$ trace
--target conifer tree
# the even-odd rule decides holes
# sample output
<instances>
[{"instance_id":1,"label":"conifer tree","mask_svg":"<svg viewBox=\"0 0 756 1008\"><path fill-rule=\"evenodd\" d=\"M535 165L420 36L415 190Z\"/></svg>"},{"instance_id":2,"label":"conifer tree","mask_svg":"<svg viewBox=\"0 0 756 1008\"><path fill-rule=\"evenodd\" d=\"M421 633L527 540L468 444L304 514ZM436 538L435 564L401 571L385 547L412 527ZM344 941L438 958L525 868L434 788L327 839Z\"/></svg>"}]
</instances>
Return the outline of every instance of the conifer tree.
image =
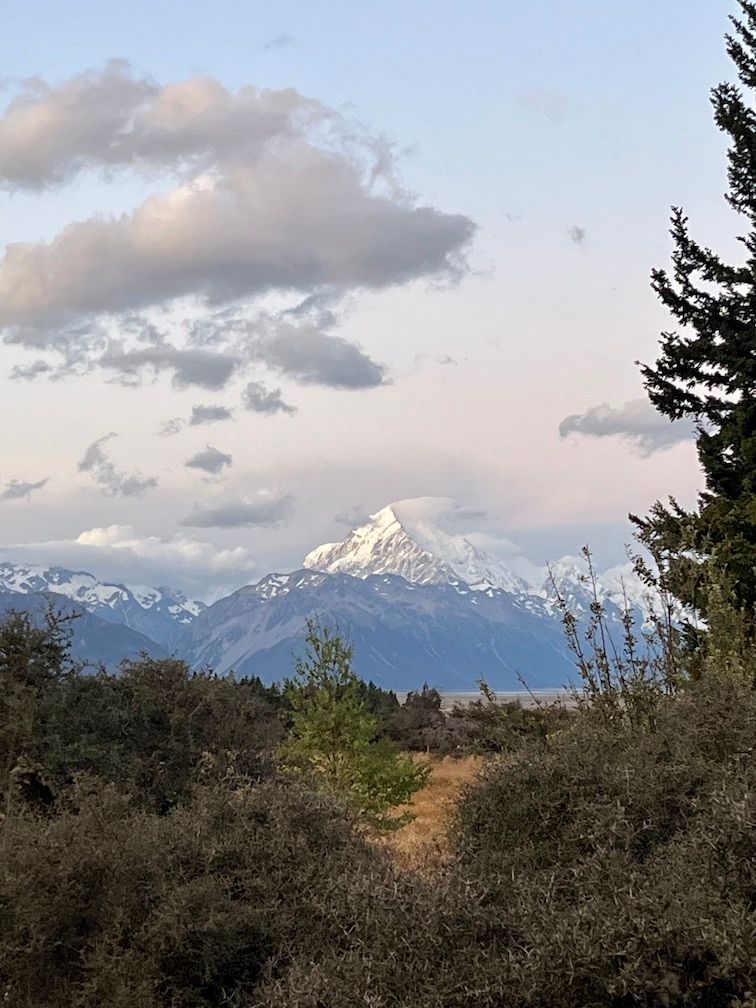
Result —
<instances>
[{"instance_id":1,"label":"conifer tree","mask_svg":"<svg viewBox=\"0 0 756 1008\"><path fill-rule=\"evenodd\" d=\"M309 620L306 638L307 650L305 658L297 661L295 679L289 683L287 691L292 707L292 725L290 733L282 748L283 763L291 769L309 771L328 788L343 795L360 814L390 826L392 820L384 820L384 814L393 806L406 803L427 778L427 770L398 753L386 739L379 738L377 719L370 713L363 697L363 685L351 667L352 649L338 634Z\"/></svg>"},{"instance_id":2,"label":"conifer tree","mask_svg":"<svg viewBox=\"0 0 756 1008\"><path fill-rule=\"evenodd\" d=\"M740 0L742 18L732 18L733 33L726 36L727 50L735 65L741 87L725 82L711 91L716 126L729 136L727 204L741 216L747 232L738 237L746 253L742 265L730 265L691 236L683 209L673 208L671 231L674 243L671 272L659 269L652 272L652 287L681 328L662 334L660 356L654 365L640 365L645 385L654 406L671 419L692 418L698 423L697 448L706 483L695 510L687 513L673 499L667 507L658 502L644 520L631 515L639 530L639 537L655 558L669 590L685 603L705 611L712 586L726 587L754 631L756 598L756 114L752 106L756 83L756 3Z\"/></svg>"}]
</instances>

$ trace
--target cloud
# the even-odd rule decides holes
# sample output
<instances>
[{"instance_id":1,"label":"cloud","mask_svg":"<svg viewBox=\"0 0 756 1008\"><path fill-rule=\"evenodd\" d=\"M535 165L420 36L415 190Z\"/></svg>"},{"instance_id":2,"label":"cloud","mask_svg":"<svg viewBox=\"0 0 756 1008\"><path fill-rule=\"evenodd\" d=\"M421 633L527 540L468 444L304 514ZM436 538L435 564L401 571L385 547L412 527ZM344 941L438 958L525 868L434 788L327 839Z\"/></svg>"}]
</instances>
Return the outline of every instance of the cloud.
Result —
<instances>
[{"instance_id":1,"label":"cloud","mask_svg":"<svg viewBox=\"0 0 756 1008\"><path fill-rule=\"evenodd\" d=\"M208 444L205 449L197 453L185 462L186 467L203 471L211 475L218 475L222 473L225 468L232 466L232 455L224 453Z\"/></svg>"},{"instance_id":2,"label":"cloud","mask_svg":"<svg viewBox=\"0 0 756 1008\"><path fill-rule=\"evenodd\" d=\"M430 522L445 527L451 522L458 523L475 522L487 516L487 511L468 505L462 505L457 501L448 497L437 497L428 496L405 499L395 502L392 506L398 518L403 521L412 522Z\"/></svg>"},{"instance_id":3,"label":"cloud","mask_svg":"<svg viewBox=\"0 0 756 1008\"><path fill-rule=\"evenodd\" d=\"M486 510L470 506L456 504L453 508L446 512L446 516L453 520L463 522L477 521L485 519L489 513Z\"/></svg>"},{"instance_id":4,"label":"cloud","mask_svg":"<svg viewBox=\"0 0 756 1008\"><path fill-rule=\"evenodd\" d=\"M10 378L14 380L33 380L41 375L50 373L53 369L51 365L43 360L39 359L27 366L17 365L13 367L10 374Z\"/></svg>"},{"instance_id":5,"label":"cloud","mask_svg":"<svg viewBox=\"0 0 756 1008\"><path fill-rule=\"evenodd\" d=\"M261 52L266 52L278 49L292 47L296 45L296 40L291 36L287 34L280 34L270 40L261 47Z\"/></svg>"},{"instance_id":6,"label":"cloud","mask_svg":"<svg viewBox=\"0 0 756 1008\"><path fill-rule=\"evenodd\" d=\"M564 438L574 433L597 438L617 435L633 444L641 456L646 457L681 442L691 440L696 437L696 424L689 420L671 421L656 410L646 397L626 402L622 407L612 407L605 403L591 407L583 413L568 416L559 425L559 436Z\"/></svg>"},{"instance_id":7,"label":"cloud","mask_svg":"<svg viewBox=\"0 0 756 1008\"><path fill-rule=\"evenodd\" d=\"M103 446L117 436L113 431L94 442L88 447L82 460L78 466L79 471L90 473L95 482L102 486L104 493L113 496L140 496L146 489L157 487L157 478L143 476L138 472L127 473L117 470Z\"/></svg>"},{"instance_id":8,"label":"cloud","mask_svg":"<svg viewBox=\"0 0 756 1008\"><path fill-rule=\"evenodd\" d=\"M159 431L160 436L166 437L178 434L183 428L185 424L183 419L179 417L173 417L163 422Z\"/></svg>"},{"instance_id":9,"label":"cloud","mask_svg":"<svg viewBox=\"0 0 756 1008\"><path fill-rule=\"evenodd\" d=\"M563 121L570 105L569 99L562 93L542 88L525 88L515 92L515 98L520 105L528 110L536 112L555 123Z\"/></svg>"},{"instance_id":10,"label":"cloud","mask_svg":"<svg viewBox=\"0 0 756 1008\"><path fill-rule=\"evenodd\" d=\"M233 418L233 411L223 405L203 405L199 404L192 407L191 416L186 420L180 417L173 417L163 422L159 434L164 437L176 435L186 426L194 426L207 425Z\"/></svg>"},{"instance_id":11,"label":"cloud","mask_svg":"<svg viewBox=\"0 0 756 1008\"><path fill-rule=\"evenodd\" d=\"M20 481L13 479L7 483L4 490L0 491L0 501L5 501L29 498L34 492L43 488L49 481L49 477L36 482L30 482Z\"/></svg>"},{"instance_id":12,"label":"cloud","mask_svg":"<svg viewBox=\"0 0 756 1008\"><path fill-rule=\"evenodd\" d=\"M97 361L103 368L116 371L126 384L137 383L145 369L158 373L164 369L173 372L172 383L178 388L197 386L215 390L222 388L230 379L239 363L238 359L227 354L191 349L177 349L170 344L129 351L109 351Z\"/></svg>"},{"instance_id":13,"label":"cloud","mask_svg":"<svg viewBox=\"0 0 756 1008\"><path fill-rule=\"evenodd\" d=\"M278 412L282 412L292 415L296 412L296 408L282 401L280 388L268 389L262 384L257 382L250 382L243 391L242 396L246 409L256 412L269 415Z\"/></svg>"},{"instance_id":14,"label":"cloud","mask_svg":"<svg viewBox=\"0 0 756 1008\"><path fill-rule=\"evenodd\" d=\"M198 509L178 523L183 527L204 528L237 528L251 526L271 527L282 523L290 516L293 509L293 498L289 495L276 495L260 494L256 500L231 501L209 509Z\"/></svg>"},{"instance_id":15,"label":"cloud","mask_svg":"<svg viewBox=\"0 0 756 1008\"><path fill-rule=\"evenodd\" d=\"M363 505L357 505L343 510L334 516L334 521L347 526L351 529L360 527L368 522L370 517L371 512Z\"/></svg>"},{"instance_id":16,"label":"cloud","mask_svg":"<svg viewBox=\"0 0 756 1008\"><path fill-rule=\"evenodd\" d=\"M339 293L401 285L416 279L459 276L476 226L469 218L419 204L398 187L388 144L330 109L291 90L259 90L247 86L232 94L216 80L200 77L165 85L134 76L124 63L112 63L54 86L40 79L26 82L0 118L0 181L10 188L42 189L68 181L85 169L101 170L107 178L120 167L175 175L178 185L116 218L100 215L70 223L49 241L12 242L0 264L0 326L9 342L73 353L132 379L145 367L172 370L176 384L221 388L234 368L231 360L189 359L178 345L115 348L100 358L96 322L118 327L131 312L163 308L187 297L213 309L253 301L271 292L311 294L328 287ZM380 370L367 370L355 385L350 375L356 365L344 343L345 387L367 387L380 381ZM300 364L305 380L331 382L312 365Z\"/></svg>"},{"instance_id":17,"label":"cloud","mask_svg":"<svg viewBox=\"0 0 756 1008\"><path fill-rule=\"evenodd\" d=\"M198 77L162 86L147 77L135 78L124 61L112 60L101 71L90 70L54 86L37 77L25 81L0 120L0 177L9 188L41 189L62 184L87 168L149 167L184 169L203 165L239 150L254 152L271 139L296 132L306 124L327 118L329 110L291 90L275 91L244 87L235 96L212 78Z\"/></svg>"},{"instance_id":18,"label":"cloud","mask_svg":"<svg viewBox=\"0 0 756 1008\"><path fill-rule=\"evenodd\" d=\"M233 414L230 409L222 405L196 405L192 407L192 412L188 422L189 426L194 426L210 424L227 420L232 418Z\"/></svg>"},{"instance_id":19,"label":"cloud","mask_svg":"<svg viewBox=\"0 0 756 1008\"><path fill-rule=\"evenodd\" d=\"M581 247L585 242L587 233L585 229L577 225L572 225L568 230L568 234L572 242Z\"/></svg>"},{"instance_id":20,"label":"cloud","mask_svg":"<svg viewBox=\"0 0 756 1008\"><path fill-rule=\"evenodd\" d=\"M274 325L250 347L250 356L285 375L305 384L316 384L341 389L362 389L373 388L386 383L387 376L385 367L373 361L361 348L345 339L320 330L315 324L306 322L299 324L280 322Z\"/></svg>"},{"instance_id":21,"label":"cloud","mask_svg":"<svg viewBox=\"0 0 756 1008\"><path fill-rule=\"evenodd\" d=\"M105 580L138 585L170 585L180 588L192 596L206 599L219 596L247 582L255 567L252 556L246 548L221 549L215 544L197 541L182 534L167 538L139 535L131 525L111 525L85 530L75 538L0 546L3 559L13 562L37 562L46 566L57 565L88 571Z\"/></svg>"},{"instance_id":22,"label":"cloud","mask_svg":"<svg viewBox=\"0 0 756 1008\"><path fill-rule=\"evenodd\" d=\"M419 353L415 355L415 364L418 366L428 363L434 363L443 366L458 365L460 361L448 354L435 354Z\"/></svg>"}]
</instances>

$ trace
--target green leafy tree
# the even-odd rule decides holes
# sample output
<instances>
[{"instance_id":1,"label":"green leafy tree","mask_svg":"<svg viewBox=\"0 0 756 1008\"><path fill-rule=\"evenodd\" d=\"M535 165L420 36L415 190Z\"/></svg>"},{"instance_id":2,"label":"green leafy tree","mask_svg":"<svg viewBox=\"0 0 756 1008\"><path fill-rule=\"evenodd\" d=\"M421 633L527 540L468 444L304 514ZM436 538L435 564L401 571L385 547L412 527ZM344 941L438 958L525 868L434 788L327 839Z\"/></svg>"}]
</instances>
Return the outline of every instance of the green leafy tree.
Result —
<instances>
[{"instance_id":1,"label":"green leafy tree","mask_svg":"<svg viewBox=\"0 0 756 1008\"><path fill-rule=\"evenodd\" d=\"M361 682L352 668L353 650L341 636L313 621L308 621L305 658L297 660L294 680L288 684L287 690L292 709L290 733L282 748L284 764L291 769L311 772L329 789L346 796L359 813L381 821L390 807L405 803L424 783L428 770L398 753L388 740L380 738L378 721L367 707Z\"/></svg>"},{"instance_id":2,"label":"green leafy tree","mask_svg":"<svg viewBox=\"0 0 756 1008\"><path fill-rule=\"evenodd\" d=\"M28 613L11 611L0 623L0 793L5 811L9 810L14 794L19 794L33 802L48 804L52 797L42 763L44 743L54 742L54 733L51 729L52 715L57 707L64 682L79 669L70 659L70 618L56 613L50 606L37 623Z\"/></svg>"},{"instance_id":3,"label":"green leafy tree","mask_svg":"<svg viewBox=\"0 0 756 1008\"><path fill-rule=\"evenodd\" d=\"M727 202L745 221L747 232L739 237L746 254L741 265L728 265L717 254L691 237L683 209L675 208L672 215L673 265L671 272L660 269L652 273L652 286L681 329L662 334L660 356L654 365L640 365L645 384L655 408L672 419L691 418L698 424L697 450L707 484L695 511L687 512L672 499L668 507L658 502L644 520L631 515L639 529L639 537L655 558L667 587L684 603L705 610L712 586L726 585L736 606L750 618L750 635L756 632L755 610L756 602L756 113L744 91L756 90L756 3L740 0L742 20L732 19L734 30L727 38L727 50L736 67L741 87L723 82L711 92L715 123L730 139Z\"/></svg>"}]
</instances>

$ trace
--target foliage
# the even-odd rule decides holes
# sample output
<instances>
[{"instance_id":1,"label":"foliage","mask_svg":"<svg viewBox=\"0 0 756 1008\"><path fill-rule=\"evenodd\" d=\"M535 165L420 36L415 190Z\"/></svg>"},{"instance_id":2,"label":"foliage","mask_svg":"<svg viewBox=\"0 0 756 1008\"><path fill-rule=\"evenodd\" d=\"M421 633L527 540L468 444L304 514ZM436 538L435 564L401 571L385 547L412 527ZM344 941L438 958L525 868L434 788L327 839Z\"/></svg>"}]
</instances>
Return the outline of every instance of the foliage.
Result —
<instances>
[{"instance_id":1,"label":"foliage","mask_svg":"<svg viewBox=\"0 0 756 1008\"><path fill-rule=\"evenodd\" d=\"M697 446L707 485L696 510L687 514L673 499L668 508L657 502L647 519L634 518L642 541L650 549L671 591L691 608L705 609L712 585L722 581L730 584L739 608L744 607L749 635L756 634L756 341L756 120L750 102L737 86L724 82L712 91L715 123L730 139L727 203L746 220L749 234L739 237L747 257L741 266L730 265L691 237L683 210L673 210L672 235L675 244L672 275L663 270L653 271L653 287L682 330L662 335L661 354L655 365L642 365L644 381L654 406L673 420L688 416L699 424ZM743 88L756 89L756 4L741 0L742 21L733 19L734 32L726 44Z\"/></svg>"},{"instance_id":2,"label":"foliage","mask_svg":"<svg viewBox=\"0 0 756 1008\"><path fill-rule=\"evenodd\" d=\"M186 675L174 664L129 668L121 686L109 678L71 676L80 688L67 713L76 713L80 750L50 713L33 723L40 754L69 753L70 762L91 760L99 776L71 773L49 805L13 800L0 826L0 998L19 1008L234 1006L238 1008L350 1008L355 1005L439 1008L574 1008L597 1007L745 1008L756 985L756 764L756 693L751 687L754 657L742 648L736 612L710 621L719 650L709 650L707 674L684 689L658 695L653 719L609 718L599 704L585 704L561 730L519 734L516 752L506 761L495 761L459 805L454 834L456 856L429 875L400 872L353 827L353 816L336 796L306 787L307 778L239 773L221 742L233 705L202 705L203 691L222 687L234 701L233 682ZM294 724L299 702L318 701L317 674L334 703L347 698L352 720L335 718L333 705L316 706L318 724L365 726L364 710L350 694L349 650L338 637L314 629L320 647L292 694ZM104 753L118 723L133 740L107 764ZM43 691L67 690L66 678L53 674ZM179 796L173 803L154 800L171 790ZM198 738L209 748L196 757ZM130 762L144 745L143 762Z\"/></svg>"},{"instance_id":3,"label":"foliage","mask_svg":"<svg viewBox=\"0 0 756 1008\"><path fill-rule=\"evenodd\" d=\"M465 706L455 705L449 718L449 722L465 727L465 751L475 753L513 753L533 742L544 743L552 732L560 730L571 722L573 714L562 702L546 703L536 700L531 707L516 701L502 703L484 680L479 682L480 698Z\"/></svg>"},{"instance_id":4,"label":"foliage","mask_svg":"<svg viewBox=\"0 0 756 1008\"><path fill-rule=\"evenodd\" d=\"M424 683L420 690L410 691L407 695L404 702L393 714L388 725L388 735L400 748L411 751L443 752L446 747L448 734L445 716L441 708L442 697L438 690Z\"/></svg>"},{"instance_id":5,"label":"foliage","mask_svg":"<svg viewBox=\"0 0 756 1008\"><path fill-rule=\"evenodd\" d=\"M257 995L266 1008L347 1008L356 1004L433 1008L630 1008L635 1005L675 1008L728 1008L752 1006L756 979L756 768L752 752L756 723L756 694L728 676L695 683L687 694L662 698L654 731L611 722L588 707L580 711L573 726L527 748L515 761L493 761L481 785L470 788L458 811L456 862L430 879L400 877L388 888L376 888L368 905L354 885L348 892L354 929L315 958L300 954L285 973L265 981Z\"/></svg>"},{"instance_id":6,"label":"foliage","mask_svg":"<svg viewBox=\"0 0 756 1008\"><path fill-rule=\"evenodd\" d=\"M340 891L353 875L381 884L379 859L352 833L340 809L324 797L280 779L259 785L228 774L219 782L197 783L189 801L166 816L135 807L115 786L83 778L68 793L58 816L38 818L27 811L8 819L0 829L0 1001L18 1008L150 1008L242 1005L264 979L285 969L293 955L312 956L338 939L350 925Z\"/></svg>"},{"instance_id":7,"label":"foliage","mask_svg":"<svg viewBox=\"0 0 756 1008\"><path fill-rule=\"evenodd\" d=\"M358 680L358 693L360 698L364 703L369 713L376 718L379 736L385 736L390 722L401 706L394 691L382 688L371 681L366 683L362 680Z\"/></svg>"},{"instance_id":8,"label":"foliage","mask_svg":"<svg viewBox=\"0 0 756 1008\"><path fill-rule=\"evenodd\" d=\"M282 748L283 762L291 769L309 771L329 789L348 796L357 812L379 820L390 807L406 802L423 784L427 771L398 753L388 740L379 738L377 720L369 711L361 693L360 682L351 667L352 649L338 634L311 621L308 625L306 658L297 661L295 679L289 683L286 691L292 710L290 732Z\"/></svg>"},{"instance_id":9,"label":"foliage","mask_svg":"<svg viewBox=\"0 0 756 1008\"><path fill-rule=\"evenodd\" d=\"M681 650L681 637L673 601L668 593L659 592L655 597L648 595L647 625L638 630L637 615L626 599L620 614L620 626L611 626L604 601L600 595L590 550L585 546L581 552L586 564L586 573L582 579L591 598L587 618L573 612L552 577L552 590L561 615L567 643L574 656L584 689L574 694L579 706L590 706L594 714L612 722L640 731L653 725L661 698L672 696L684 680Z\"/></svg>"},{"instance_id":10,"label":"foliage","mask_svg":"<svg viewBox=\"0 0 756 1008\"><path fill-rule=\"evenodd\" d=\"M50 613L39 627L25 614L12 614L0 626L0 788L7 812L14 800L49 807L70 785L75 775L84 771L115 783L139 803L163 812L187 796L197 767L207 753L251 776L265 773L284 730L281 696L255 679L239 682L205 673L193 675L184 663L173 659L156 660L147 656L124 663L118 677L102 672L87 676L69 660L68 622Z\"/></svg>"},{"instance_id":11,"label":"foliage","mask_svg":"<svg viewBox=\"0 0 756 1008\"><path fill-rule=\"evenodd\" d=\"M52 609L48 609L41 626L36 625L27 613L10 612L0 625L0 791L7 811L10 806L12 791L19 789L44 801L50 800L47 785L40 780L36 789L31 786L31 779L40 760L47 736L45 715L50 709L49 699L51 695L57 698L62 682L74 668L69 658L70 631L69 620L56 616Z\"/></svg>"}]
</instances>

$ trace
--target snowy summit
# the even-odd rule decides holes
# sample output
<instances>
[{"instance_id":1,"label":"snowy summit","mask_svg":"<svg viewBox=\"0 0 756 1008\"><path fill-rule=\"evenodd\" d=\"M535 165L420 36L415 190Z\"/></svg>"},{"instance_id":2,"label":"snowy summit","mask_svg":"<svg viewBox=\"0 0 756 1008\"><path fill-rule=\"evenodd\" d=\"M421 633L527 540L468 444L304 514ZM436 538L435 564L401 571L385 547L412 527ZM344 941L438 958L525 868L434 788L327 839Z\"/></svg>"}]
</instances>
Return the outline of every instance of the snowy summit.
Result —
<instances>
[{"instance_id":1,"label":"snowy summit","mask_svg":"<svg viewBox=\"0 0 756 1008\"><path fill-rule=\"evenodd\" d=\"M415 584L461 584L473 590L501 589L515 595L531 594L533 588L499 561L483 552L464 536L450 534L418 512L414 500L391 504L371 515L367 523L355 529L341 542L321 545L309 553L302 563L305 568L333 574L338 573L364 578L379 574L396 574Z\"/></svg>"}]
</instances>

